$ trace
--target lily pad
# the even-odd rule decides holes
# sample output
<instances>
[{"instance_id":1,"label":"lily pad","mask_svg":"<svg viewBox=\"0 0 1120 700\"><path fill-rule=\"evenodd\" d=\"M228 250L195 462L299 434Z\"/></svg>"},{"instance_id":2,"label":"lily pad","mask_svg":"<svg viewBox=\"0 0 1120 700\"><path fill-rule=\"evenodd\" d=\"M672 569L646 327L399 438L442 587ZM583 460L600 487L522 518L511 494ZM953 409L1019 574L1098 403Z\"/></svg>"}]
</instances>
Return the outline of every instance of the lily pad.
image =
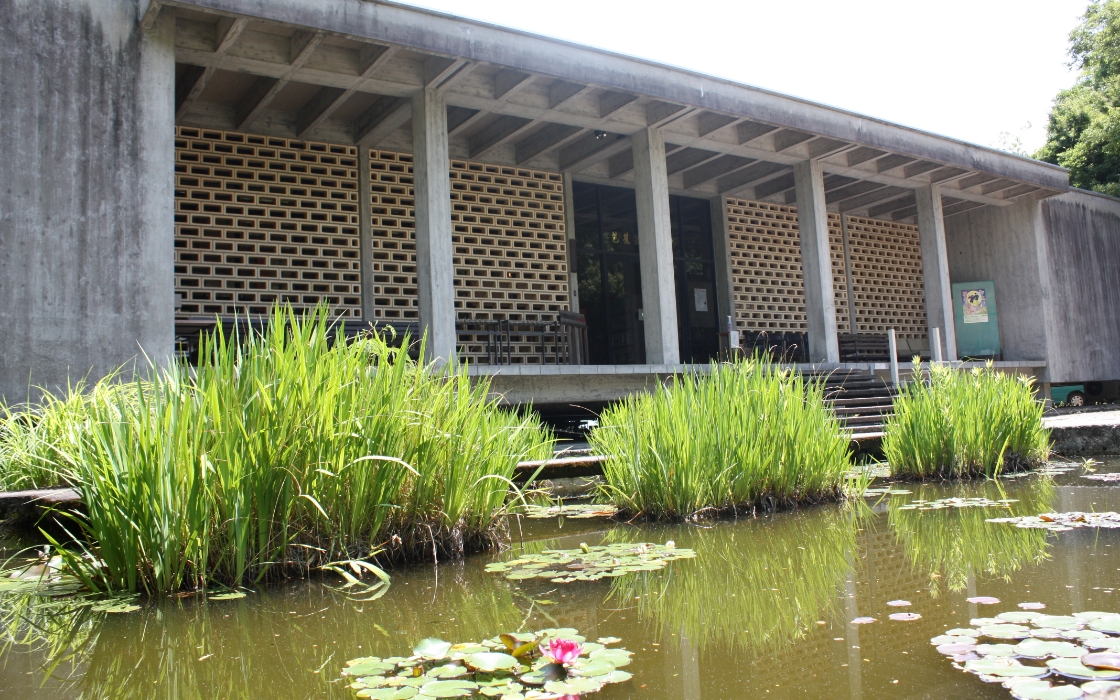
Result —
<instances>
[{"instance_id":1,"label":"lily pad","mask_svg":"<svg viewBox=\"0 0 1120 700\"><path fill-rule=\"evenodd\" d=\"M915 621L921 619L921 615L917 613L896 613L889 615L889 619L893 621Z\"/></svg>"},{"instance_id":2,"label":"lily pad","mask_svg":"<svg viewBox=\"0 0 1120 700\"><path fill-rule=\"evenodd\" d=\"M1090 629L1110 634L1120 634L1120 616L1110 615L1110 616L1098 618L1090 621L1088 625Z\"/></svg>"},{"instance_id":3,"label":"lily pad","mask_svg":"<svg viewBox=\"0 0 1120 700\"><path fill-rule=\"evenodd\" d=\"M1015 645L1007 644L980 644L976 646L976 652L982 656L999 657L1010 657L1015 655Z\"/></svg>"},{"instance_id":4,"label":"lily pad","mask_svg":"<svg viewBox=\"0 0 1120 700\"><path fill-rule=\"evenodd\" d=\"M564 504L555 506L547 506L529 505L525 507L525 516L530 519L543 519L555 517L564 517L574 519L605 518L613 517L618 511L617 506L606 504Z\"/></svg>"},{"instance_id":5,"label":"lily pad","mask_svg":"<svg viewBox=\"0 0 1120 700\"><path fill-rule=\"evenodd\" d=\"M963 643L951 643L937 646L936 651L941 654L950 656L954 656L976 651L978 645Z\"/></svg>"},{"instance_id":6,"label":"lily pad","mask_svg":"<svg viewBox=\"0 0 1120 700\"><path fill-rule=\"evenodd\" d=\"M208 600L213 601L232 600L246 598L246 593L239 591L230 592L206 596Z\"/></svg>"},{"instance_id":7,"label":"lily pad","mask_svg":"<svg viewBox=\"0 0 1120 700\"><path fill-rule=\"evenodd\" d=\"M478 684L470 681L454 680L439 680L427 683L420 687L419 692L426 696L436 698L442 698L463 697L471 695L475 690L479 688Z\"/></svg>"},{"instance_id":8,"label":"lily pad","mask_svg":"<svg viewBox=\"0 0 1120 700\"><path fill-rule=\"evenodd\" d=\"M888 606L895 607L906 607L911 606L911 602L906 600L893 600L886 603Z\"/></svg>"},{"instance_id":9,"label":"lily pad","mask_svg":"<svg viewBox=\"0 0 1120 700\"><path fill-rule=\"evenodd\" d=\"M1010 624L997 624L980 627L981 636L989 637L999 639L1024 639L1030 636L1030 628L1022 625Z\"/></svg>"},{"instance_id":10,"label":"lily pad","mask_svg":"<svg viewBox=\"0 0 1120 700\"><path fill-rule=\"evenodd\" d=\"M1120 653L1112 652L1099 652L1095 653L1090 653L1080 657L1081 663L1089 667L1100 670L1107 670L1120 671Z\"/></svg>"},{"instance_id":11,"label":"lily pad","mask_svg":"<svg viewBox=\"0 0 1120 700\"><path fill-rule=\"evenodd\" d=\"M994 604L999 604L1001 601L997 598L986 596L967 597L966 602L973 604L987 605Z\"/></svg>"},{"instance_id":12,"label":"lily pad","mask_svg":"<svg viewBox=\"0 0 1120 700\"><path fill-rule=\"evenodd\" d=\"M1116 652L1120 652L1120 637L1101 637L1103 638L1085 640L1084 645L1092 649Z\"/></svg>"},{"instance_id":13,"label":"lily pad","mask_svg":"<svg viewBox=\"0 0 1120 700\"><path fill-rule=\"evenodd\" d=\"M1013 623L1030 623L1040 617L1039 613L1024 612L1016 611L1011 611L998 614L997 618L1003 621Z\"/></svg>"},{"instance_id":14,"label":"lily pad","mask_svg":"<svg viewBox=\"0 0 1120 700\"><path fill-rule=\"evenodd\" d=\"M508 654L493 652L488 652L484 653L474 653L464 658L469 666L479 671L488 672L511 669L519 665L517 658Z\"/></svg>"},{"instance_id":15,"label":"lily pad","mask_svg":"<svg viewBox=\"0 0 1120 700\"><path fill-rule=\"evenodd\" d=\"M1120 671L1102 670L1097 670L1084 665L1078 659L1062 658L1047 660L1046 665L1063 676L1077 680L1120 680Z\"/></svg>"},{"instance_id":16,"label":"lily pad","mask_svg":"<svg viewBox=\"0 0 1120 700\"><path fill-rule=\"evenodd\" d=\"M1082 691L1087 694L1102 693L1118 688L1120 688L1120 682L1116 681L1089 681L1081 685Z\"/></svg>"},{"instance_id":17,"label":"lily pad","mask_svg":"<svg viewBox=\"0 0 1120 700\"><path fill-rule=\"evenodd\" d=\"M629 664L632 653L624 649L609 648L593 652L589 657L593 660L599 660L608 662L614 665L616 668L625 666Z\"/></svg>"},{"instance_id":18,"label":"lily pad","mask_svg":"<svg viewBox=\"0 0 1120 700\"><path fill-rule=\"evenodd\" d=\"M405 686L397 688L369 688L358 691L357 696L361 698L369 698L373 700L407 700L416 696L419 691L413 687Z\"/></svg>"},{"instance_id":19,"label":"lily pad","mask_svg":"<svg viewBox=\"0 0 1120 700\"><path fill-rule=\"evenodd\" d=\"M446 658L451 648L452 644L436 638L427 638L422 640L416 646L413 650L413 655L435 660Z\"/></svg>"},{"instance_id":20,"label":"lily pad","mask_svg":"<svg viewBox=\"0 0 1120 700\"><path fill-rule=\"evenodd\" d=\"M604 686L601 682L593 678L574 678L570 677L563 681L549 681L544 686L545 691L553 694L562 696L569 695L578 695L584 693L591 693L599 690Z\"/></svg>"},{"instance_id":21,"label":"lily pad","mask_svg":"<svg viewBox=\"0 0 1120 700\"><path fill-rule=\"evenodd\" d=\"M444 664L446 665L437 666L429 670L425 674L426 677L436 679L444 679L457 678L468 674L469 670L465 667L457 664Z\"/></svg>"},{"instance_id":22,"label":"lily pad","mask_svg":"<svg viewBox=\"0 0 1120 700\"><path fill-rule=\"evenodd\" d=\"M1025 610L1041 610L1047 608L1046 604L1039 602L1024 602L1018 604L1018 607Z\"/></svg>"},{"instance_id":23,"label":"lily pad","mask_svg":"<svg viewBox=\"0 0 1120 700\"><path fill-rule=\"evenodd\" d=\"M851 624L856 625L870 624L878 621L873 617L857 617L851 621Z\"/></svg>"},{"instance_id":24,"label":"lily pad","mask_svg":"<svg viewBox=\"0 0 1120 700\"><path fill-rule=\"evenodd\" d=\"M1009 689L1013 697L1019 700L1072 700L1083 697L1083 691L1075 685L1067 685L1053 686L1048 681L1032 680L1014 683Z\"/></svg>"},{"instance_id":25,"label":"lily pad","mask_svg":"<svg viewBox=\"0 0 1120 700\"><path fill-rule=\"evenodd\" d=\"M950 635L939 635L930 640L931 644L938 646L949 644L975 644L977 640L975 637L969 637Z\"/></svg>"},{"instance_id":26,"label":"lily pad","mask_svg":"<svg viewBox=\"0 0 1120 700\"><path fill-rule=\"evenodd\" d=\"M1023 657L1035 659L1041 659L1054 657L1059 658L1078 658L1085 654L1084 648L1070 642L1058 641L1044 641L1039 639L1029 638L1016 645L1015 650L1016 654Z\"/></svg>"},{"instance_id":27,"label":"lily pad","mask_svg":"<svg viewBox=\"0 0 1120 700\"><path fill-rule=\"evenodd\" d=\"M576 581L594 581L641 571L651 571L664 568L668 562L695 557L695 553L692 549L677 548L671 540L664 545L645 543L624 543L599 546L583 546L575 550L546 550L538 554L528 554L507 562L498 562L487 565L486 570L493 573L503 573L509 580L547 579L559 583L570 583Z\"/></svg>"},{"instance_id":28,"label":"lily pad","mask_svg":"<svg viewBox=\"0 0 1120 700\"><path fill-rule=\"evenodd\" d=\"M1012 658L1004 657L997 658L986 658L965 662L964 670L977 674L1002 678L1023 677L1045 677L1049 672L1049 668L1034 666L1026 666Z\"/></svg>"},{"instance_id":29,"label":"lily pad","mask_svg":"<svg viewBox=\"0 0 1120 700\"><path fill-rule=\"evenodd\" d=\"M1032 623L1039 627L1045 627L1063 630L1067 630L1078 629L1084 626L1085 622L1073 616L1039 615Z\"/></svg>"}]
</instances>

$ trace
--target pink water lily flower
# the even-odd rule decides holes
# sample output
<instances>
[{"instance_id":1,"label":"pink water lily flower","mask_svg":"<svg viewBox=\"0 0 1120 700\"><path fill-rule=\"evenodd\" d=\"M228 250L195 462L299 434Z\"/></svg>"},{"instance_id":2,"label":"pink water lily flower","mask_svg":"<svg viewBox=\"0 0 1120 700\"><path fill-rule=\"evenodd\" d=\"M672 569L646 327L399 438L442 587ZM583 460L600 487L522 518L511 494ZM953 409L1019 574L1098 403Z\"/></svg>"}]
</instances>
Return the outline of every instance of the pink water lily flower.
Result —
<instances>
[{"instance_id":1,"label":"pink water lily flower","mask_svg":"<svg viewBox=\"0 0 1120 700\"><path fill-rule=\"evenodd\" d=\"M538 646L543 656L558 664L567 664L578 658L583 651L581 645L571 640L554 638L549 641L548 648L542 643Z\"/></svg>"}]
</instances>

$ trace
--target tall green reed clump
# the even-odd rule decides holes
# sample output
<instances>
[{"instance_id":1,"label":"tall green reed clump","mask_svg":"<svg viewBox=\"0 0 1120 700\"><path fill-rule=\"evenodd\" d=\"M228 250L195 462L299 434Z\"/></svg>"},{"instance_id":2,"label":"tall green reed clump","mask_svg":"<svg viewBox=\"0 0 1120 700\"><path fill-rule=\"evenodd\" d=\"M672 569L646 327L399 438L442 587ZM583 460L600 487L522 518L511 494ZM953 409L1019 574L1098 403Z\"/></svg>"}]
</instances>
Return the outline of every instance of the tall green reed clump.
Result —
<instances>
[{"instance_id":1,"label":"tall green reed clump","mask_svg":"<svg viewBox=\"0 0 1120 700\"><path fill-rule=\"evenodd\" d=\"M914 381L904 386L895 401L893 414L887 422L883 450L894 475L915 478L940 477L996 476L1006 469L1014 470L1034 466L1048 459L1050 446L1048 431L1042 427L1043 404L1033 397L1031 378L1014 376L997 372L990 364L985 367L962 372L945 365L932 365L928 380ZM922 377L921 367L915 363L914 377Z\"/></svg>"},{"instance_id":2,"label":"tall green reed clump","mask_svg":"<svg viewBox=\"0 0 1120 700\"><path fill-rule=\"evenodd\" d=\"M623 509L635 514L672 518L688 517L705 510L722 510L761 504L770 507L839 496L844 475L851 469L848 439L823 401L823 386L760 358L732 364L712 364L709 373L675 378L668 387L659 385L653 393L633 396L604 412L589 439L598 453L609 456L604 464L604 494Z\"/></svg>"},{"instance_id":3,"label":"tall green reed clump","mask_svg":"<svg viewBox=\"0 0 1120 700\"><path fill-rule=\"evenodd\" d=\"M550 455L551 437L534 417L519 417L488 400L486 383L471 384L463 369L442 371L419 364L375 334L352 342L333 342L325 309L306 319L277 308L266 331L238 339L216 338L205 347L197 371L177 364L112 392L95 387L79 420L55 443L53 459L81 495L86 511L79 523L91 545L88 556L71 561L91 588L158 593L207 583L244 584L307 570L334 560L364 557L384 547L404 556L439 550L452 556L489 543L496 534L496 515L503 509L516 462Z\"/></svg>"},{"instance_id":4,"label":"tall green reed clump","mask_svg":"<svg viewBox=\"0 0 1120 700\"><path fill-rule=\"evenodd\" d=\"M86 420L91 405L111 393L132 390L112 381L103 381L91 387L84 380L76 383L61 397L45 392L37 402L16 408L0 403L0 490L10 491L48 488L67 484L68 473L60 469L56 458L58 447L71 433L70 426Z\"/></svg>"}]
</instances>

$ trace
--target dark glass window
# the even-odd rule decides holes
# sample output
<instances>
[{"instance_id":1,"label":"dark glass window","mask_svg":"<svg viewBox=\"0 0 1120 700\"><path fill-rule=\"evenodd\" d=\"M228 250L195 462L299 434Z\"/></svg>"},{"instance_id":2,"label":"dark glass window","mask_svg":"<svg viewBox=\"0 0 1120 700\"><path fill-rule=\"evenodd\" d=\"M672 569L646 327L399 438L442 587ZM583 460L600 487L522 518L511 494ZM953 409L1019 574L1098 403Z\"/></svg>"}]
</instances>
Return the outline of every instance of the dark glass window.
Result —
<instances>
[{"instance_id":1,"label":"dark glass window","mask_svg":"<svg viewBox=\"0 0 1120 700\"><path fill-rule=\"evenodd\" d=\"M644 333L636 203L634 190L575 182L573 190L580 310L588 322L589 359L592 364L640 364L645 362ZM718 310L716 303L710 204L707 200L670 196L670 211L680 350L682 362L705 362L718 355Z\"/></svg>"}]
</instances>

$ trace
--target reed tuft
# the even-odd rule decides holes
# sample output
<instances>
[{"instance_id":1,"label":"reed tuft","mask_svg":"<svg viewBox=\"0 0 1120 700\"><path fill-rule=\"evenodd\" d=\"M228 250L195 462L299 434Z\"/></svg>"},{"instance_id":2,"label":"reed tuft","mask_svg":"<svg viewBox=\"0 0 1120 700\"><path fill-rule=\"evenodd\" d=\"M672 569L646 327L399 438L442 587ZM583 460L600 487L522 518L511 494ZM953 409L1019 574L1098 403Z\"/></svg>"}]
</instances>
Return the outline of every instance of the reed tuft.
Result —
<instances>
[{"instance_id":1,"label":"reed tuft","mask_svg":"<svg viewBox=\"0 0 1120 700\"><path fill-rule=\"evenodd\" d=\"M889 417L883 442L883 450L894 476L916 478L945 477L997 476L1003 471L1037 466L1048 459L1050 447L1049 433L1042 425L1043 404L1032 396L1032 379L998 373L990 364L985 367L962 372L943 365L933 365L928 379L905 384L895 401L893 416ZM914 377L923 377L920 365L915 364Z\"/></svg>"},{"instance_id":2,"label":"reed tuft","mask_svg":"<svg viewBox=\"0 0 1120 700\"><path fill-rule=\"evenodd\" d=\"M675 377L668 386L659 385L652 394L632 396L604 412L589 439L597 454L609 455L604 465L604 496L632 514L675 519L691 517L702 512L785 505L839 497L844 477L851 469L849 441L823 399L823 384L779 367L762 358L728 364L712 364L709 373Z\"/></svg>"},{"instance_id":3,"label":"reed tuft","mask_svg":"<svg viewBox=\"0 0 1120 700\"><path fill-rule=\"evenodd\" d=\"M198 369L175 364L129 384L105 379L86 393L48 399L31 413L7 417L32 428L0 437L7 470L55 474L81 492L85 513L75 517L74 534L90 551L70 561L89 587L100 590L155 593L211 584L242 585L305 572L335 560L368 557L383 549L391 556L457 556L492 543L517 461L550 456L552 439L536 417L515 415L489 399L487 382L472 383L463 368L442 370L420 364L376 334L334 342L326 309L301 319L289 309L276 308L265 331L238 338L213 337L204 348ZM59 428L40 429L49 415Z\"/></svg>"}]
</instances>

